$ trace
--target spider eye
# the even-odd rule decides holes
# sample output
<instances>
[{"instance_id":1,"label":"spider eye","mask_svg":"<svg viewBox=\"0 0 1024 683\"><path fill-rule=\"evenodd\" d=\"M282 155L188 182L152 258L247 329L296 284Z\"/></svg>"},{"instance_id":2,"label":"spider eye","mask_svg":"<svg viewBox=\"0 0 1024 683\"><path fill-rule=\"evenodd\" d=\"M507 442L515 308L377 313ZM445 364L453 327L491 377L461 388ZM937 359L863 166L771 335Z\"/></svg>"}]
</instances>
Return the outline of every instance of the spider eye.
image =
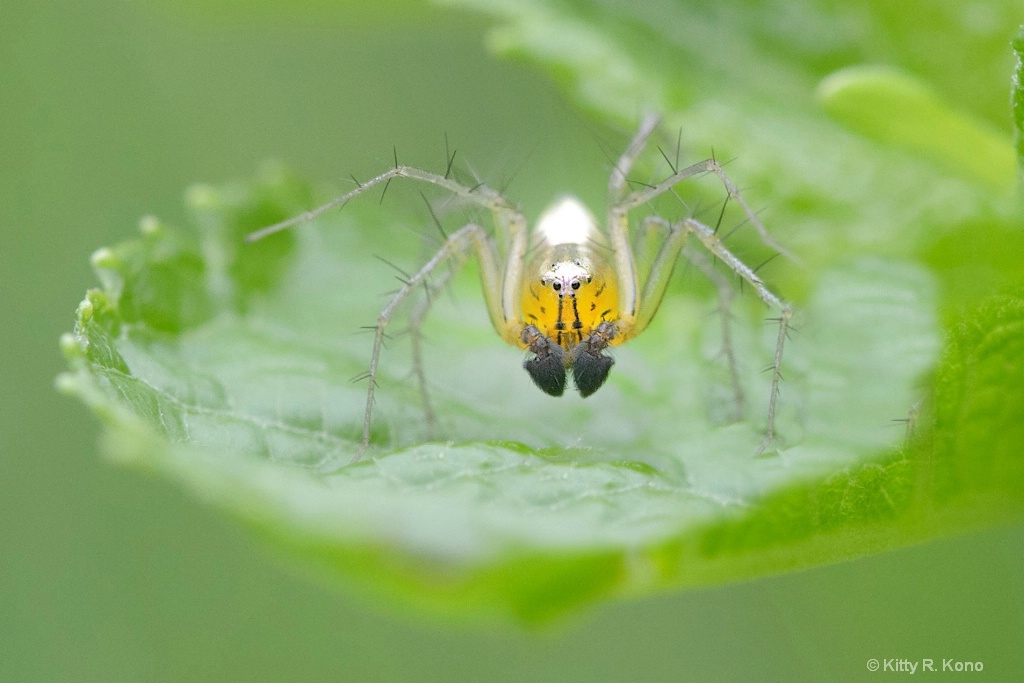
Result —
<instances>
[{"instance_id":1,"label":"spider eye","mask_svg":"<svg viewBox=\"0 0 1024 683\"><path fill-rule=\"evenodd\" d=\"M578 280L574 280L571 285L572 289L574 290L578 290L581 284Z\"/></svg>"},{"instance_id":2,"label":"spider eye","mask_svg":"<svg viewBox=\"0 0 1024 683\"><path fill-rule=\"evenodd\" d=\"M559 291L561 288L561 283L557 281L555 281L552 285L552 286L555 291Z\"/></svg>"}]
</instances>

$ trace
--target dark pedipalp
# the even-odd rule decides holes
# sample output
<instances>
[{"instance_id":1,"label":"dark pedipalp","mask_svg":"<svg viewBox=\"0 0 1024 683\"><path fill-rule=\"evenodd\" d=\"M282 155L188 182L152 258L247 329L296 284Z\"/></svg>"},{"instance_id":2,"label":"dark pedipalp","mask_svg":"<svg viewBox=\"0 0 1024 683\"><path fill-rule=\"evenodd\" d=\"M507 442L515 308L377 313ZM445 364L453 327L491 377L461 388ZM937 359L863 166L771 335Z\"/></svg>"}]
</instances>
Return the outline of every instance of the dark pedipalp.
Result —
<instances>
[{"instance_id":1,"label":"dark pedipalp","mask_svg":"<svg viewBox=\"0 0 1024 683\"><path fill-rule=\"evenodd\" d=\"M606 380L611 368L614 363L614 359L602 353L609 345L611 339L615 337L616 329L613 323L602 322L599 326L570 351L570 368L573 374L574 383L581 396L585 398L598 390Z\"/></svg>"},{"instance_id":2,"label":"dark pedipalp","mask_svg":"<svg viewBox=\"0 0 1024 683\"><path fill-rule=\"evenodd\" d=\"M530 375L536 385L547 394L554 396L560 396L564 393L566 382L565 351L562 347L544 335L534 325L527 325L521 334L522 340L528 344L528 348L535 356L524 361L524 367Z\"/></svg>"}]
</instances>

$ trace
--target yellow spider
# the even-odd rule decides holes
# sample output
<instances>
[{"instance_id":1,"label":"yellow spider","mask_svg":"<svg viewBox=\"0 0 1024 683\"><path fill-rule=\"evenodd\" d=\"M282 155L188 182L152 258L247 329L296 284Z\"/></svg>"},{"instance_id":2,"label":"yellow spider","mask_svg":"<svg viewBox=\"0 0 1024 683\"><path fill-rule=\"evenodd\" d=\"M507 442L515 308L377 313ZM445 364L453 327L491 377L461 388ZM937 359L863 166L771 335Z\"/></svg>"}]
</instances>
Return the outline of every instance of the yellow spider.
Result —
<instances>
[{"instance_id":1,"label":"yellow spider","mask_svg":"<svg viewBox=\"0 0 1024 683\"><path fill-rule=\"evenodd\" d=\"M674 223L654 216L643 221L664 228L666 234L641 284L630 239L629 212L670 190L685 178L710 173L717 176L766 244L782 253L716 160L711 159L674 171L660 183L627 193L627 176L659 122L658 116L645 116L631 141L611 172L606 231L601 231L591 213L574 197L561 198L541 216L531 236L525 217L499 193L484 184L468 187L445 176L400 164L322 206L248 235L249 242L317 217L380 184L401 176L444 188L464 200L491 210L497 228L492 234L473 222L448 235L439 250L418 272L407 278L379 315L374 330L362 440L357 458L368 447L378 366L387 327L396 309L442 265L474 253L480 264L483 294L492 323L501 339L532 354L523 365L537 386L549 395L562 396L569 374L582 397L591 395L603 385L614 362L604 350L641 334L653 320L687 238L694 234L707 250L754 289L763 302L780 311L778 337L773 363L766 434L757 452L762 451L773 439L783 346L793 309L770 291L751 269L725 247L714 229L690 217ZM425 306L413 315L414 369L419 378L429 425L434 421L419 361L418 333ZM736 396L742 396L733 371ZM716 271L701 267L712 278ZM696 264L707 265L691 255Z\"/></svg>"}]
</instances>

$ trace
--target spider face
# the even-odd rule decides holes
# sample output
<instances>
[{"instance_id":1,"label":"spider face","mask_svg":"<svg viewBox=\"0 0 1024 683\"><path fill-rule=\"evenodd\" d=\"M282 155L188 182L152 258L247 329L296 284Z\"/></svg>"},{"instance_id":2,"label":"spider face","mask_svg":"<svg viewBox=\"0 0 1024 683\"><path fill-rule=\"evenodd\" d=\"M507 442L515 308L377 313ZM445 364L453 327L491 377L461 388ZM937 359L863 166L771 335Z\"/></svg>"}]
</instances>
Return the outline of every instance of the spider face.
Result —
<instances>
[{"instance_id":1,"label":"spider face","mask_svg":"<svg viewBox=\"0 0 1024 683\"><path fill-rule=\"evenodd\" d=\"M583 284L592 282L589 264L585 266L578 258L571 261L567 260L552 263L549 270L541 277L541 286L549 286L558 296L563 298L569 296L573 297Z\"/></svg>"}]
</instances>

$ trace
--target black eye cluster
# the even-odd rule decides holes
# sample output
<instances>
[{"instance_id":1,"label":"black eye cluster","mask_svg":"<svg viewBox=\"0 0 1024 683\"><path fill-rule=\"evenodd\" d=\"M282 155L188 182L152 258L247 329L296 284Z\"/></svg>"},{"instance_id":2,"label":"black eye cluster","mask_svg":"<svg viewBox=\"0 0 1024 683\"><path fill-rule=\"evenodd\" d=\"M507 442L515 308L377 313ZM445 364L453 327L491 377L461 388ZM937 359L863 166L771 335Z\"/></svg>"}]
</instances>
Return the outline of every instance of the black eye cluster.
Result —
<instances>
[{"instance_id":1,"label":"black eye cluster","mask_svg":"<svg viewBox=\"0 0 1024 683\"><path fill-rule=\"evenodd\" d=\"M558 281L553 281L552 286L553 290L557 292L562 289L562 283ZM571 287L574 291L579 289L581 285L580 280L572 280ZM589 277L588 280L589 283Z\"/></svg>"},{"instance_id":2,"label":"black eye cluster","mask_svg":"<svg viewBox=\"0 0 1024 683\"><path fill-rule=\"evenodd\" d=\"M549 284L555 292L561 292L563 287L561 281L555 280ZM571 282L570 286L573 291L578 291L583 283L579 279L575 279ZM574 259L573 264L579 267L583 268L581 261ZM541 281L542 286L548 286L548 280L545 276ZM588 274L586 278L586 283L590 283L592 280L592 276ZM557 267L557 263L551 263L551 269L553 270Z\"/></svg>"},{"instance_id":3,"label":"black eye cluster","mask_svg":"<svg viewBox=\"0 0 1024 683\"><path fill-rule=\"evenodd\" d=\"M552 289L558 293L562 288L562 283L557 280L551 283ZM573 280L570 285L572 290L577 291L581 286L581 282L578 280ZM592 281L592 277L588 276L586 282L589 283ZM542 279L542 284L547 284L543 281Z\"/></svg>"}]
</instances>

